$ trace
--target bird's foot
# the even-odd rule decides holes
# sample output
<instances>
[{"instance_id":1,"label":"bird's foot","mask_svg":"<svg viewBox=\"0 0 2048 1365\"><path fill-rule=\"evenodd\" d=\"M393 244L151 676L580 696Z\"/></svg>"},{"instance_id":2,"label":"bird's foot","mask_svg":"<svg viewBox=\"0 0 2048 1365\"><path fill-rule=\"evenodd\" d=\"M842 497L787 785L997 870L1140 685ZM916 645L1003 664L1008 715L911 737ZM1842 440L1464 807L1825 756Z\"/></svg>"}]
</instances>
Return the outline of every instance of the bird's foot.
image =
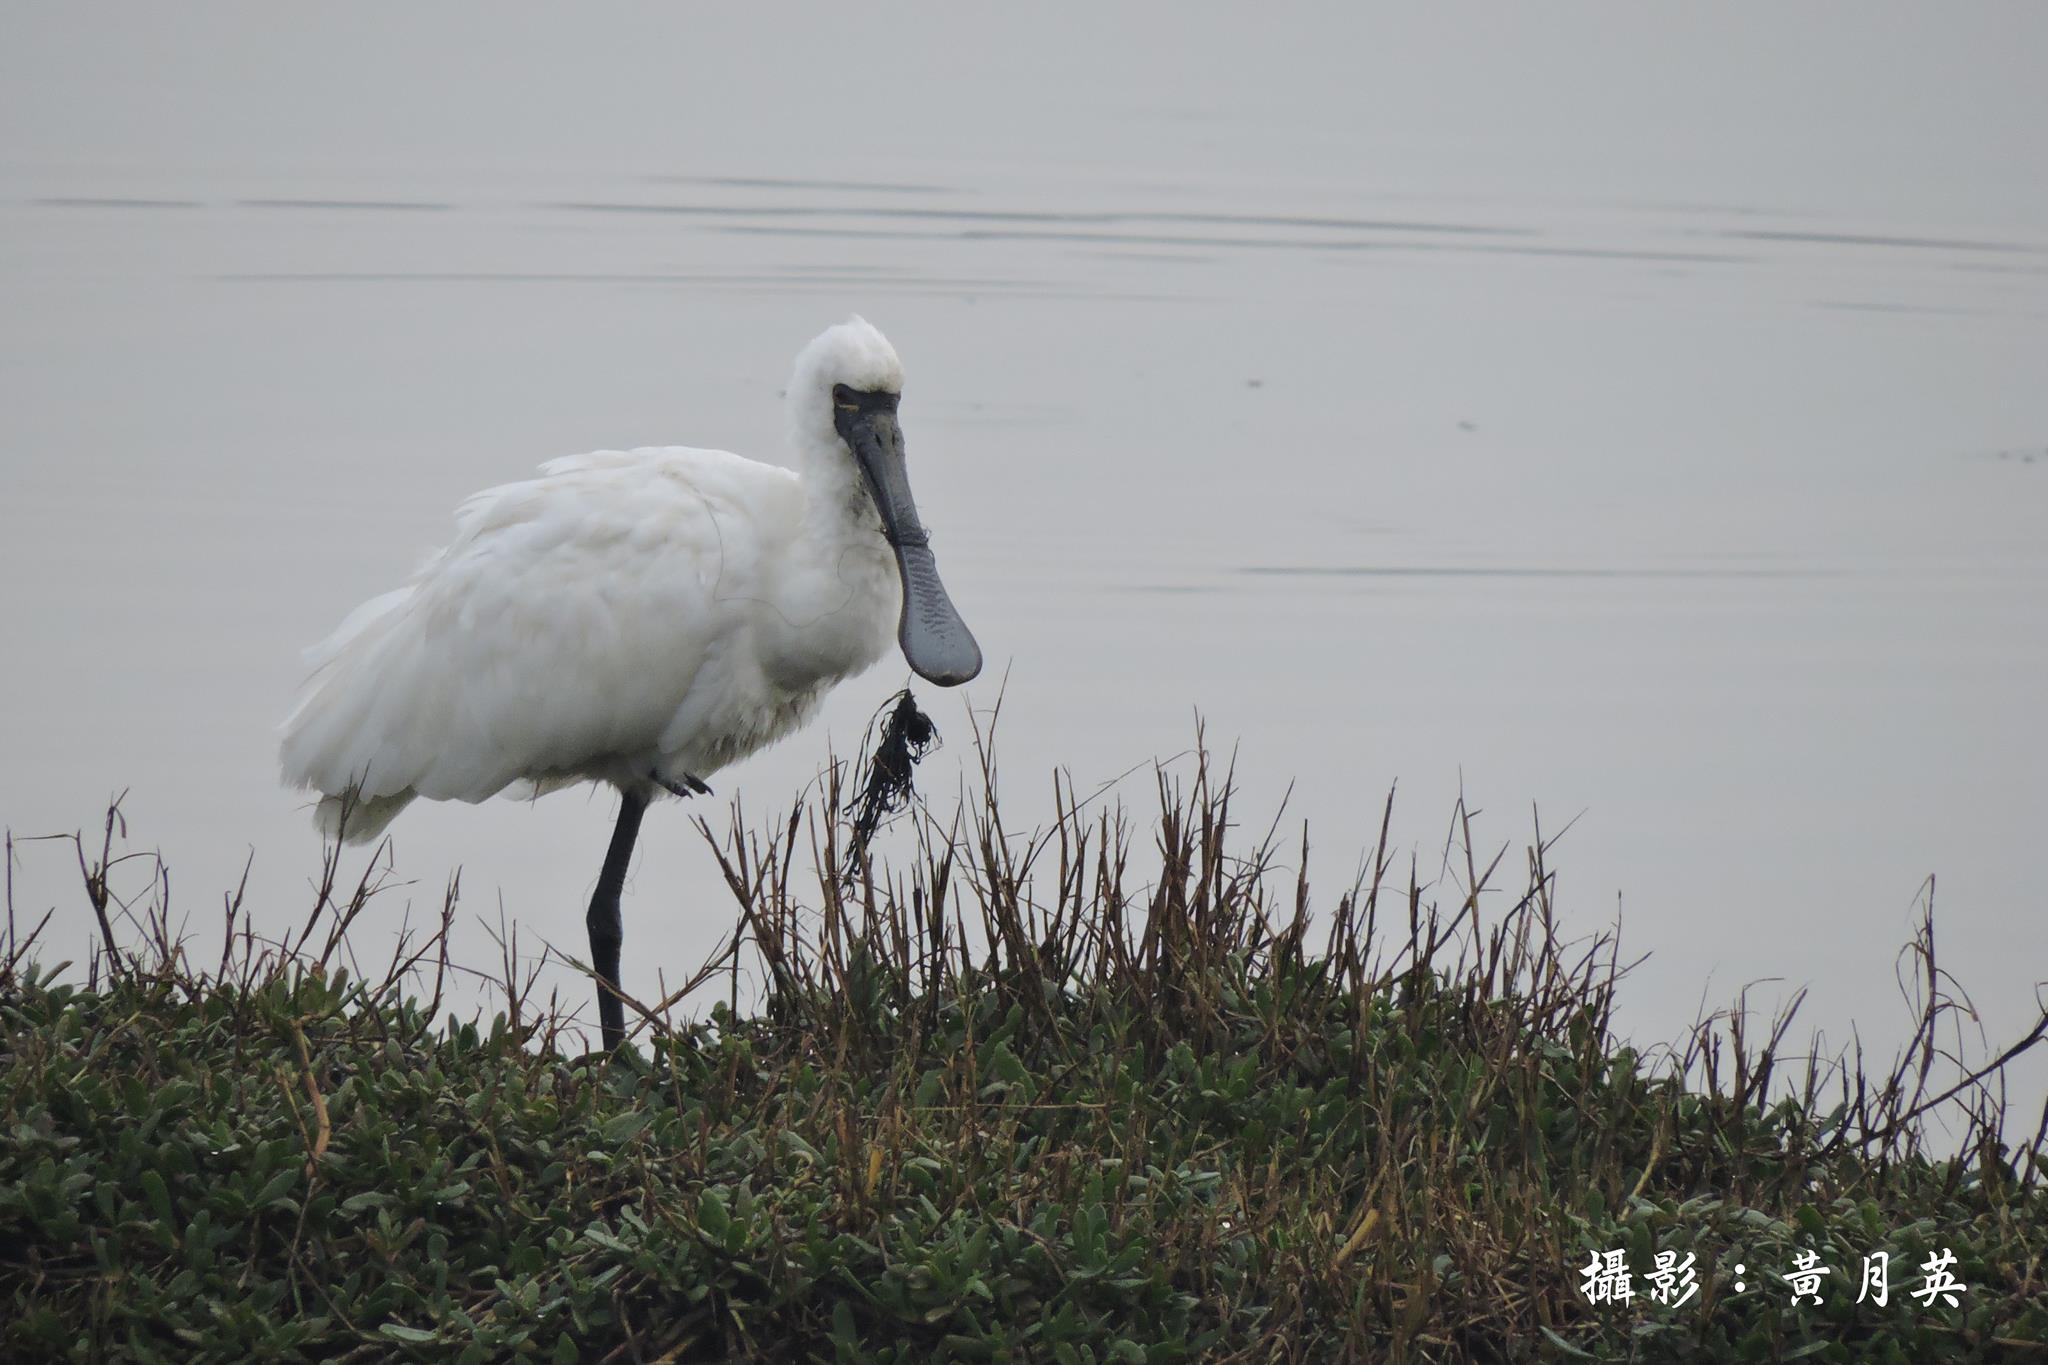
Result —
<instances>
[{"instance_id":1,"label":"bird's foot","mask_svg":"<svg viewBox=\"0 0 2048 1365\"><path fill-rule=\"evenodd\" d=\"M654 772L650 777L656 784L674 796L685 798L693 794L702 795L712 795L712 789L700 779L687 773L683 774L679 781Z\"/></svg>"}]
</instances>

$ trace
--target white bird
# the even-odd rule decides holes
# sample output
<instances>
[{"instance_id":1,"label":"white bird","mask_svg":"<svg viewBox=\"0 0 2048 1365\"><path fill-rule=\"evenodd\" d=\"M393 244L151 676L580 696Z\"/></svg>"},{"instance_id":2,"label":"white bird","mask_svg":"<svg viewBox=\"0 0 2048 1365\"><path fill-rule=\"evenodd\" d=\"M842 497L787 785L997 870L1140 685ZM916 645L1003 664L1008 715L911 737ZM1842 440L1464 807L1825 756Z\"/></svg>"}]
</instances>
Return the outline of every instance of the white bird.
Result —
<instances>
[{"instance_id":1,"label":"white bird","mask_svg":"<svg viewBox=\"0 0 2048 1365\"><path fill-rule=\"evenodd\" d=\"M621 793L620 813L587 915L605 1048L624 1037L618 987L621 887L646 805L659 794L708 791L703 779L803 725L833 685L874 665L888 649L892 625L910 668L938 686L962 685L981 670L981 651L944 590L910 491L897 412L903 382L899 358L881 333L857 316L820 334L798 356L786 403L797 472L716 450L670 447L597 452L544 463L539 477L486 490L460 504L454 542L428 560L408 585L362 604L307 659L314 669L281 733L285 781L323 794L316 816L324 830L356 842L374 838L415 798L480 802L499 793L531 794L588 781L613 784Z\"/></svg>"}]
</instances>

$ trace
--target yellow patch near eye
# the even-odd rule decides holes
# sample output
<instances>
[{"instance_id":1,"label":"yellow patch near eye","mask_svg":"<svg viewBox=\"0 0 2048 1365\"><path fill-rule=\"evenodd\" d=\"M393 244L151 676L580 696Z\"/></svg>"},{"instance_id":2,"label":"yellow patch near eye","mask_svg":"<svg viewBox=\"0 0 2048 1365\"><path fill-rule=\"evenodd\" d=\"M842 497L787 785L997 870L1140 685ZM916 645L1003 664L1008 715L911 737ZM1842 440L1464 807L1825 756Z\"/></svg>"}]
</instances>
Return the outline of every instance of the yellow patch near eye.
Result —
<instances>
[{"instance_id":1,"label":"yellow patch near eye","mask_svg":"<svg viewBox=\"0 0 2048 1365\"><path fill-rule=\"evenodd\" d=\"M859 404L842 402L835 405L840 411L850 412L859 412Z\"/></svg>"}]
</instances>

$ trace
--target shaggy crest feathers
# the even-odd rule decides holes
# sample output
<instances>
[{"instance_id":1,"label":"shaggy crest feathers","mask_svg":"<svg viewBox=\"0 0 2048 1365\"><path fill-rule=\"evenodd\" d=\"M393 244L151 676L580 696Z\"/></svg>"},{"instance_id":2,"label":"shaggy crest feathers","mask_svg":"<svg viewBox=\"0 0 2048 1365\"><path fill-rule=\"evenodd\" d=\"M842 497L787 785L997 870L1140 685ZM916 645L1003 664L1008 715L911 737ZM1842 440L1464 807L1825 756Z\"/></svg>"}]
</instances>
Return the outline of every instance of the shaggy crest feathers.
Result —
<instances>
[{"instance_id":1,"label":"shaggy crest feathers","mask_svg":"<svg viewBox=\"0 0 2048 1365\"><path fill-rule=\"evenodd\" d=\"M833 418L832 390L838 383L862 391L903 391L903 369L897 353L882 333L857 314L816 336L798 355L787 391L788 414L792 444L801 451L840 449Z\"/></svg>"}]
</instances>

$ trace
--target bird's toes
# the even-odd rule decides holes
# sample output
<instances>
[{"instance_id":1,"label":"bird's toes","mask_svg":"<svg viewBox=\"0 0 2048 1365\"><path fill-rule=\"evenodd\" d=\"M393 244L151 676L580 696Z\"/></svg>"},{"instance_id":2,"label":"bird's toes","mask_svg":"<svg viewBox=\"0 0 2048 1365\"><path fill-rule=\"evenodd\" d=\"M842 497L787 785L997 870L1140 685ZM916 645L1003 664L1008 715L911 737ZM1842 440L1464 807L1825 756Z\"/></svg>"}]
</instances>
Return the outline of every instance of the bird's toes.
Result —
<instances>
[{"instance_id":1,"label":"bird's toes","mask_svg":"<svg viewBox=\"0 0 2048 1365\"><path fill-rule=\"evenodd\" d=\"M693 794L702 795L712 795L712 789L700 779L688 773L683 774L679 780L656 773L650 774L651 780L671 794L683 799Z\"/></svg>"}]
</instances>

